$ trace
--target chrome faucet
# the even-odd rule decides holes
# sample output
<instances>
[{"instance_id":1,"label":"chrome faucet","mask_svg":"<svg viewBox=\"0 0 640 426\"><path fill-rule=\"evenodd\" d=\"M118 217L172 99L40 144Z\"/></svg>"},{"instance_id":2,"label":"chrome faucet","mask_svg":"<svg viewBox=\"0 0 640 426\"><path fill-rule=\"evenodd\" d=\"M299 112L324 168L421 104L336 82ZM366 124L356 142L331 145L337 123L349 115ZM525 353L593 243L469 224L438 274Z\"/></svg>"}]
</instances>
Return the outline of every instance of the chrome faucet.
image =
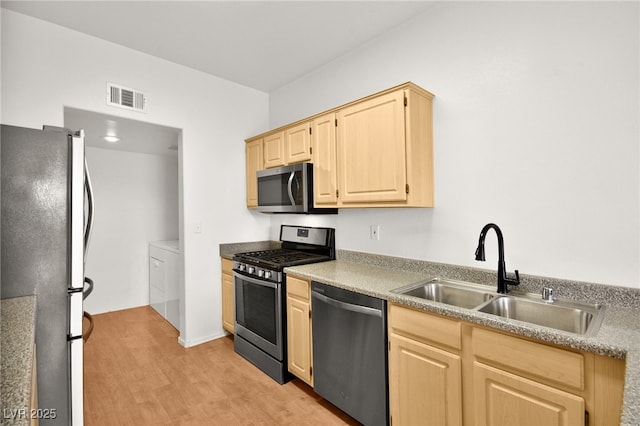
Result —
<instances>
[{"instance_id":1,"label":"chrome faucet","mask_svg":"<svg viewBox=\"0 0 640 426\"><path fill-rule=\"evenodd\" d=\"M496 224L490 223L485 225L481 231L479 238L479 243L475 253L475 259L478 261L485 261L485 248L484 246L486 234L489 229L494 229L496 233L498 241L498 260L497 283L497 292L505 294L508 293L508 289L507 285L520 285L519 272L515 269L515 279L507 278L504 256L504 244L502 232Z\"/></svg>"}]
</instances>

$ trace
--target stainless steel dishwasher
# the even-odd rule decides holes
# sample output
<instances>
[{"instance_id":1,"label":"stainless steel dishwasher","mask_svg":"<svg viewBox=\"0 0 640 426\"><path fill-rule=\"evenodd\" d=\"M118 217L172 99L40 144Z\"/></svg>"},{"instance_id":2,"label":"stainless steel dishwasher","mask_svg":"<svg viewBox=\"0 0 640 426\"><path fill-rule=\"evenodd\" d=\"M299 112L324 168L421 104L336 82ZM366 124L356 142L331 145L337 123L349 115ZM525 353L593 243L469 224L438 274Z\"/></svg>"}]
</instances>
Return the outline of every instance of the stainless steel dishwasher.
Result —
<instances>
[{"instance_id":1,"label":"stainless steel dishwasher","mask_svg":"<svg viewBox=\"0 0 640 426\"><path fill-rule=\"evenodd\" d=\"M314 391L364 425L388 425L388 418L387 329L386 324L386 301L312 281L312 319Z\"/></svg>"}]
</instances>

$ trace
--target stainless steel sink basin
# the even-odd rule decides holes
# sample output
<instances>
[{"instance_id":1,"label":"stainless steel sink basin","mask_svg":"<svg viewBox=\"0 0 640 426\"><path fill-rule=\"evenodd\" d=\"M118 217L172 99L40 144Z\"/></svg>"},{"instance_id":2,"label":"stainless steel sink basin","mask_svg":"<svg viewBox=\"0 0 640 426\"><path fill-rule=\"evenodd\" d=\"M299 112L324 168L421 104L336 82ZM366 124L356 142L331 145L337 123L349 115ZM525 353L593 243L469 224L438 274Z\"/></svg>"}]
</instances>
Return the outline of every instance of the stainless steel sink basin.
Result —
<instances>
[{"instance_id":1,"label":"stainless steel sink basin","mask_svg":"<svg viewBox=\"0 0 640 426\"><path fill-rule=\"evenodd\" d=\"M601 315L603 307L599 305L564 301L557 301L552 304L522 297L502 296L493 299L476 310L507 318L526 322L582 335L592 334L596 332L601 322Z\"/></svg>"},{"instance_id":2,"label":"stainless steel sink basin","mask_svg":"<svg viewBox=\"0 0 640 426\"><path fill-rule=\"evenodd\" d=\"M395 293L412 296L469 309L474 308L482 304L491 299L494 295L482 286L452 280L436 279L418 283L392 290Z\"/></svg>"},{"instance_id":3,"label":"stainless steel sink basin","mask_svg":"<svg viewBox=\"0 0 640 426\"><path fill-rule=\"evenodd\" d=\"M576 302L564 299L556 299L551 303L541 300L540 295L520 292L514 292L507 295L501 294L486 286L460 281L438 278L429 280L405 286L392 290L393 293L416 297L502 317L587 336L594 336L599 329L604 317L605 306L583 302Z\"/></svg>"}]
</instances>

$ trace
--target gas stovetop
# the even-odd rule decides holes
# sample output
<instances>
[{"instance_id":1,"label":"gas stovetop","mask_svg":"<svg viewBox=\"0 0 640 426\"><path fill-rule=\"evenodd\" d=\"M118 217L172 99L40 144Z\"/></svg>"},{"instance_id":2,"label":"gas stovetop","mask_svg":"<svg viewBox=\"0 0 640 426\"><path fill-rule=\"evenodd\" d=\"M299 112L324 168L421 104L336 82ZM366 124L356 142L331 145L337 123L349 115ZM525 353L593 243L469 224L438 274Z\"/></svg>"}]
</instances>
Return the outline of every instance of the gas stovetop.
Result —
<instances>
[{"instance_id":1,"label":"gas stovetop","mask_svg":"<svg viewBox=\"0 0 640 426\"><path fill-rule=\"evenodd\" d=\"M286 249L272 249L270 250L257 251L235 254L234 260L257 266L260 266L276 270L282 270L284 267L330 260L330 256L315 253Z\"/></svg>"},{"instance_id":2,"label":"gas stovetop","mask_svg":"<svg viewBox=\"0 0 640 426\"><path fill-rule=\"evenodd\" d=\"M300 226L281 225L280 239L282 248L240 253L233 255L234 265L233 270L238 274L279 283L283 280L283 271L285 267L327 261L335 259L335 230L331 228L316 228Z\"/></svg>"}]
</instances>

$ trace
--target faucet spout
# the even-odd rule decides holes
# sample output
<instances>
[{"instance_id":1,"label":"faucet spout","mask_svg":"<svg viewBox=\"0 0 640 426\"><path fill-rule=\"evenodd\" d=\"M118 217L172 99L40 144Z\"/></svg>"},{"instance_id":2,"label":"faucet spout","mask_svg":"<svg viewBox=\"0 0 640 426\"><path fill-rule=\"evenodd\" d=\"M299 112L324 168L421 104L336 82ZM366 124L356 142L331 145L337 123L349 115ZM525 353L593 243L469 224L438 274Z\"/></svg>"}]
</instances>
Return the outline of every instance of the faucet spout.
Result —
<instances>
[{"instance_id":1,"label":"faucet spout","mask_svg":"<svg viewBox=\"0 0 640 426\"><path fill-rule=\"evenodd\" d=\"M497 283L497 291L504 294L508 293L508 289L507 285L520 285L519 272L515 269L515 279L511 279L507 277L504 255L504 243L502 231L500 229L495 223L489 223L482 228L479 238L478 246L475 253L475 259L478 261L485 261L485 240L487 232L493 228L497 236L498 244L498 260Z\"/></svg>"}]
</instances>

